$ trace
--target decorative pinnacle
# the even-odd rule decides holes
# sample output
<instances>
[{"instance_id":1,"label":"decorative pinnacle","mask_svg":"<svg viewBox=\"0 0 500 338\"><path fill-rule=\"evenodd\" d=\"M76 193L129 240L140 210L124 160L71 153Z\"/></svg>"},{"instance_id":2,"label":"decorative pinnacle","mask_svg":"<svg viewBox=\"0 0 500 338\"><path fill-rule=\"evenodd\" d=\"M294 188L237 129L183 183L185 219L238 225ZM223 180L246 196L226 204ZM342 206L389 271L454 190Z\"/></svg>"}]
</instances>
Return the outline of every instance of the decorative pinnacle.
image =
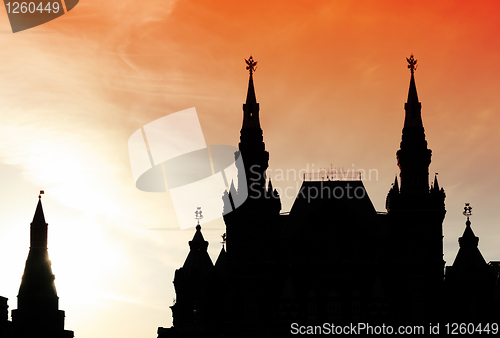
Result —
<instances>
[{"instance_id":1,"label":"decorative pinnacle","mask_svg":"<svg viewBox=\"0 0 500 338\"><path fill-rule=\"evenodd\" d=\"M226 238L227 236L225 232L223 235L222 233L222 240L221 244L223 245L223 249L226 242Z\"/></svg>"},{"instance_id":2,"label":"decorative pinnacle","mask_svg":"<svg viewBox=\"0 0 500 338\"><path fill-rule=\"evenodd\" d=\"M468 217L472 215L472 212L471 214L472 206L471 208L470 203L465 203L465 205L463 215Z\"/></svg>"},{"instance_id":3,"label":"decorative pinnacle","mask_svg":"<svg viewBox=\"0 0 500 338\"><path fill-rule=\"evenodd\" d=\"M247 60L246 58L245 61L247 65L246 70L249 70L251 76L256 70L257 61L254 61L252 56L249 56L251 57Z\"/></svg>"},{"instance_id":4,"label":"decorative pinnacle","mask_svg":"<svg viewBox=\"0 0 500 338\"><path fill-rule=\"evenodd\" d=\"M465 205L463 215L467 217L466 225L469 226L471 225L469 218L472 214L471 209L472 211L472 206L471 208L470 203L465 203Z\"/></svg>"},{"instance_id":5,"label":"decorative pinnacle","mask_svg":"<svg viewBox=\"0 0 500 338\"><path fill-rule=\"evenodd\" d=\"M44 194L44 190L40 190L40 194L39 194L38 198L41 199L41 195Z\"/></svg>"},{"instance_id":6,"label":"decorative pinnacle","mask_svg":"<svg viewBox=\"0 0 500 338\"><path fill-rule=\"evenodd\" d=\"M197 210L195 212L195 220L196 218L198 222L197 225L200 225L200 220L203 219L202 210L201 212L201 207L197 207Z\"/></svg>"},{"instance_id":7,"label":"decorative pinnacle","mask_svg":"<svg viewBox=\"0 0 500 338\"><path fill-rule=\"evenodd\" d=\"M417 60L413 58L415 57L411 53L410 58L406 58L407 62L409 63L408 68L410 69L411 73L412 74L413 74L417 67Z\"/></svg>"}]
</instances>

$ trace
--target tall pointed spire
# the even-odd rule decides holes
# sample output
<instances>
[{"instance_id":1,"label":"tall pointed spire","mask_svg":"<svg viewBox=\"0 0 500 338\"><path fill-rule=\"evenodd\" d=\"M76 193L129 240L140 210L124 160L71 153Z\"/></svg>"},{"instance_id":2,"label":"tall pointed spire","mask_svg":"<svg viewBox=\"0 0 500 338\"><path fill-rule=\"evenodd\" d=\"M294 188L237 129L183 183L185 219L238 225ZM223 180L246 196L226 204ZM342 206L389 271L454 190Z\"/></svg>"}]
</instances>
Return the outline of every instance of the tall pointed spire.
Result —
<instances>
[{"instance_id":1,"label":"tall pointed spire","mask_svg":"<svg viewBox=\"0 0 500 338\"><path fill-rule=\"evenodd\" d=\"M412 103L419 102L418 100L418 96L416 88L415 80L414 75L414 71L412 71L411 74L410 84L408 94L407 103ZM417 61L416 59L415 62Z\"/></svg>"},{"instance_id":2,"label":"tall pointed spire","mask_svg":"<svg viewBox=\"0 0 500 338\"><path fill-rule=\"evenodd\" d=\"M247 92L246 105L253 105L257 104L256 96L254 86L253 77L252 73L250 73L248 89Z\"/></svg>"},{"instance_id":3,"label":"tall pointed spire","mask_svg":"<svg viewBox=\"0 0 500 338\"><path fill-rule=\"evenodd\" d=\"M30 233L30 248L36 248L47 249L48 224L45 221L45 219L41 201L41 196L44 192L43 193L43 189L40 193L38 202L32 223L29 225L31 226Z\"/></svg>"},{"instance_id":4,"label":"tall pointed spire","mask_svg":"<svg viewBox=\"0 0 500 338\"><path fill-rule=\"evenodd\" d=\"M415 70L417 67L417 61L413 57L412 53L409 58L405 58L408 62L408 67L411 73L410 84L410 88L408 91L408 99L405 104L405 109L406 113L405 118L405 127L423 127L421 111L422 105L418 100L417 90L417 86L415 84Z\"/></svg>"},{"instance_id":5,"label":"tall pointed spire","mask_svg":"<svg viewBox=\"0 0 500 338\"><path fill-rule=\"evenodd\" d=\"M33 223L41 223L45 224L45 220L42 206L41 201L41 195L38 196L39 199L34 216L33 221Z\"/></svg>"},{"instance_id":6,"label":"tall pointed spire","mask_svg":"<svg viewBox=\"0 0 500 338\"><path fill-rule=\"evenodd\" d=\"M423 127L421 116L421 104L418 99L415 81L414 74L416 67L417 60L415 60L412 53L411 57L407 59L408 63L408 67L411 72L410 86L409 87L407 102L405 105L405 109L406 110L404 127Z\"/></svg>"},{"instance_id":7,"label":"tall pointed spire","mask_svg":"<svg viewBox=\"0 0 500 338\"><path fill-rule=\"evenodd\" d=\"M260 129L259 112L259 104L257 103L255 91L253 78L253 74L256 69L257 62L253 60L252 56L247 60L245 61L247 65L246 69L249 70L249 81L247 93L246 102L243 106L244 116L243 121L243 125L242 129L249 128L255 128Z\"/></svg>"},{"instance_id":8,"label":"tall pointed spire","mask_svg":"<svg viewBox=\"0 0 500 338\"><path fill-rule=\"evenodd\" d=\"M249 189L249 195L256 194L262 196L265 192L265 185L266 177L265 172L268 167L269 154L265 149L265 144L263 141L263 132L260 125L259 114L259 102L257 104L253 79L253 75L256 69L257 62L251 57L245 60L247 66L246 68L249 72L249 81L246 101L243 105L243 119L242 128L240 132L240 140L239 147L245 168L245 176L246 180L238 181L239 190L244 185L250 188L250 182L253 184L252 189ZM239 175L238 177L244 177Z\"/></svg>"},{"instance_id":9,"label":"tall pointed spire","mask_svg":"<svg viewBox=\"0 0 500 338\"><path fill-rule=\"evenodd\" d=\"M431 162L431 157L432 151L428 148L421 116L421 104L418 100L414 76L417 61L412 55L407 59L409 68L411 72L410 86L408 94L408 99L405 105L405 116L404 127L402 133L402 140L400 144L400 149L397 153L397 157L401 180L400 185L400 189L401 193L429 193L429 179L428 168Z\"/></svg>"}]
</instances>

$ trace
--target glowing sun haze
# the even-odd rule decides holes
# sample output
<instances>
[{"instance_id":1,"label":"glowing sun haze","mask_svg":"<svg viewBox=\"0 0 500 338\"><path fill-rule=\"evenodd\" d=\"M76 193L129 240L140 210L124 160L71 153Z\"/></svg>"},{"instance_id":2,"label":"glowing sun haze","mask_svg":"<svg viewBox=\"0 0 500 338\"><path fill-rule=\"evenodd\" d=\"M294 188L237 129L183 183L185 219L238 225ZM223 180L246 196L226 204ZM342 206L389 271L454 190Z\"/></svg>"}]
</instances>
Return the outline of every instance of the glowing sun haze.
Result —
<instances>
[{"instance_id":1,"label":"glowing sun haze","mask_svg":"<svg viewBox=\"0 0 500 338\"><path fill-rule=\"evenodd\" d=\"M0 90L0 170L3 180L0 208L0 295L8 297L10 309L17 309L16 298L29 247L29 226L35 210L39 189L46 190L42 201L49 228L49 253L53 266L61 309L66 311L66 329L74 330L77 337L155 337L158 326L170 327L174 271L185 261L194 229L180 231L168 193L144 193L134 187L126 143L133 132L157 118L195 106L208 144L238 145L248 78L244 60L251 55L259 62L254 80L271 170L334 167L377 170L379 178L364 182L376 209L384 212L386 195L397 171L395 154L400 141L410 75L405 58L412 52L419 61L415 76L427 140L433 152L430 174L439 173L439 182L447 193L444 227L445 260L451 265L458 249L457 239L464 231L463 204L469 201L474 209L471 222L485 260L500 260L499 174L500 81L499 6L498 1L262 1L242 2L214 1L181 1L83 0L71 11L53 22L12 35L6 13L0 15ZM217 257L224 226L220 219L202 227L213 262ZM272 176L274 187L296 186L296 181L282 181ZM294 198L283 199L283 211L289 211Z\"/></svg>"}]
</instances>

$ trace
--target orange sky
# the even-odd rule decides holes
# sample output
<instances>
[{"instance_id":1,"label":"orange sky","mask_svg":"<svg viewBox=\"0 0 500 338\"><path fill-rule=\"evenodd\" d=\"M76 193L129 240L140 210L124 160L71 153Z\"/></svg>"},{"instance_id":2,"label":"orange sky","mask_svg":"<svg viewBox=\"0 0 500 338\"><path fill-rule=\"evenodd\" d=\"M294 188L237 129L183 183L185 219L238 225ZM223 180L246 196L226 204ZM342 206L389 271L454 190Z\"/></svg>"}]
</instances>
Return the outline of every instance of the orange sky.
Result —
<instances>
[{"instance_id":1,"label":"orange sky","mask_svg":"<svg viewBox=\"0 0 500 338\"><path fill-rule=\"evenodd\" d=\"M500 260L499 178L496 169L499 165L500 85L499 5L497 1L279 1L269 2L183 1L81 0L77 7L59 19L24 32L12 34L5 11L0 16L0 67L1 75L0 172L4 180L0 206L0 259L0 294L9 298L10 309L17 308L16 297L29 245L29 227L35 208L38 189L45 189L44 207L49 229L49 252L53 265L61 308L66 311L66 328L74 331L78 337L155 337L157 326L170 326L174 271L184 263L193 230L177 231L170 196L136 191L129 165L127 140L134 131L159 117L195 106L208 144L237 145L248 78L243 59L252 54L258 62L255 84L271 169L300 169L309 165L378 170L379 178L364 183L377 210L384 211L385 197L397 171L395 155L400 143L409 78L405 58L413 52L419 64L415 77L429 147L433 152L430 174L437 172L447 195L444 228L445 261L452 265L464 227L463 204L469 201L473 207L472 227L480 240L480 248L486 260ZM207 224L203 229L213 261L220 249L221 221ZM274 181L273 185L284 188L297 182ZM283 211L289 210L294 199L283 199ZM155 231L150 228L170 228L166 231Z\"/></svg>"}]
</instances>

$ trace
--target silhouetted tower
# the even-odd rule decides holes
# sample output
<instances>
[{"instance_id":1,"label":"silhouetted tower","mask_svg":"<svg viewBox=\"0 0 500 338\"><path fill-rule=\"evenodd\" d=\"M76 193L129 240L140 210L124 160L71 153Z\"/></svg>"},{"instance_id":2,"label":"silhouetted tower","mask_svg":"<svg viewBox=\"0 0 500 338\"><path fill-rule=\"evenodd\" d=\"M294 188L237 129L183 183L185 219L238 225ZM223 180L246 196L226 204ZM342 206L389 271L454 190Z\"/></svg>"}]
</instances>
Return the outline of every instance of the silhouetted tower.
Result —
<instances>
[{"instance_id":1,"label":"silhouetted tower","mask_svg":"<svg viewBox=\"0 0 500 338\"><path fill-rule=\"evenodd\" d=\"M245 168L246 182L241 181L241 174L239 177L239 184L247 184L249 196L252 199L257 199L265 193L266 173L268 166L269 154L265 149L265 144L263 140L263 132L260 125L259 110L259 103L257 103L253 79L253 74L256 68L257 62L256 63L251 56L248 60L245 60L250 74L246 102L243 106L243 120L242 127L240 134L239 152L242 156Z\"/></svg>"},{"instance_id":2,"label":"silhouetted tower","mask_svg":"<svg viewBox=\"0 0 500 338\"><path fill-rule=\"evenodd\" d=\"M459 245L459 250L452 266L446 266L446 276L445 280L449 298L450 307L449 316L455 320L464 322L479 321L485 322L489 320L496 320L493 316L495 312L494 305L494 290L496 279L496 275L493 266L487 264L478 247L479 239L473 232L469 218L473 214L471 213L472 207L466 202L463 215L467 217L466 227L462 236L458 239Z\"/></svg>"},{"instance_id":3,"label":"silhouetted tower","mask_svg":"<svg viewBox=\"0 0 500 338\"><path fill-rule=\"evenodd\" d=\"M18 308L12 311L12 321L17 337L21 338L30 337L70 338L74 336L73 331L64 330L65 311L58 309L58 298L54 281L55 277L52 272L47 247L48 225L45 221L41 200L41 195L39 195L39 199L31 226L30 235L30 248L18 295ZM43 190L39 193L43 194Z\"/></svg>"},{"instance_id":4,"label":"silhouetted tower","mask_svg":"<svg viewBox=\"0 0 500 338\"><path fill-rule=\"evenodd\" d=\"M391 233L390 242L394 265L393 271L396 275L409 277L410 283L405 286L407 290L394 291L411 306L408 310L414 314L413 319L420 320L430 319L433 311L439 311L433 304L441 295L441 286L444 275L443 244L443 235L442 224L446 212L444 204L445 194L443 189L439 187L437 173L434 179L434 184L429 190L429 168L432 152L427 146L421 114L421 104L418 99L414 75L417 60L412 55L407 59L411 75L407 102L405 104L405 117L400 148L396 154L398 167L400 168L400 182L396 179L387 196L386 205ZM427 293L428 289L433 290L434 294Z\"/></svg>"},{"instance_id":5,"label":"silhouetted tower","mask_svg":"<svg viewBox=\"0 0 500 338\"><path fill-rule=\"evenodd\" d=\"M410 85L408 95L407 103L405 103L405 118L400 147L396 154L398 163L400 169L401 185L400 184L401 193L428 193L429 189L429 173L428 169L431 162L431 156L432 152L427 146L421 114L421 104L418 99L414 76L417 61L412 54L408 60L411 73Z\"/></svg>"},{"instance_id":6,"label":"silhouetted tower","mask_svg":"<svg viewBox=\"0 0 500 338\"><path fill-rule=\"evenodd\" d=\"M243 106L243 120L240 138L239 149L235 154L236 159L242 156L243 168L238 166L238 190L236 191L233 184L228 195L224 194L225 211L230 201L236 201L235 196L241 199L241 191L248 192L248 196L243 204L231 212L224 215L224 219L227 229L227 249L228 261L237 261L241 263L254 263L260 260L260 256L265 254L264 242L273 236L268 232L273 231L270 227L263 227L273 217L278 217L281 209L281 202L277 192L272 186L272 182L266 180L266 171L268 167L269 154L266 150L259 118L259 103L257 103L253 79L253 75L257 64L251 56L246 62L249 73L249 81L246 102Z\"/></svg>"},{"instance_id":7,"label":"silhouetted tower","mask_svg":"<svg viewBox=\"0 0 500 338\"><path fill-rule=\"evenodd\" d=\"M174 283L176 298L175 304L171 306L173 319L173 324L176 330L185 334L208 334L211 327L215 326L214 319L215 313L214 309L217 295L215 294L216 284L214 279L215 275L214 266L207 251L208 243L203 237L199 220L203 217L200 207L196 212L196 217L198 221L193 239L189 243L190 251L182 267L175 272ZM161 329L157 332L161 333Z\"/></svg>"},{"instance_id":8,"label":"silhouetted tower","mask_svg":"<svg viewBox=\"0 0 500 338\"><path fill-rule=\"evenodd\" d=\"M241 195L248 190L248 196L242 204L223 216L226 227L226 247L225 260L227 289L225 297L227 309L239 309L239 311L228 311L226 320L230 325L229 331L238 332L240 336L246 335L241 331L244 326L250 335L255 335L258 330L256 326L249 324L257 322L261 325L272 308L268 306L270 298L271 281L265 271L273 271L268 259L278 250L278 236L283 225L280 216L281 204L280 197L270 181L266 179L266 171L268 167L269 155L265 148L259 117L259 105L256 99L253 76L257 62L251 57L246 61L249 79L246 101L243 105L243 120L240 137L239 150L235 154L235 160L242 156L243 166L238 166L238 184L237 191L232 184L229 194L224 194L225 210L228 206L228 201L237 201L236 196L241 202Z\"/></svg>"}]
</instances>

